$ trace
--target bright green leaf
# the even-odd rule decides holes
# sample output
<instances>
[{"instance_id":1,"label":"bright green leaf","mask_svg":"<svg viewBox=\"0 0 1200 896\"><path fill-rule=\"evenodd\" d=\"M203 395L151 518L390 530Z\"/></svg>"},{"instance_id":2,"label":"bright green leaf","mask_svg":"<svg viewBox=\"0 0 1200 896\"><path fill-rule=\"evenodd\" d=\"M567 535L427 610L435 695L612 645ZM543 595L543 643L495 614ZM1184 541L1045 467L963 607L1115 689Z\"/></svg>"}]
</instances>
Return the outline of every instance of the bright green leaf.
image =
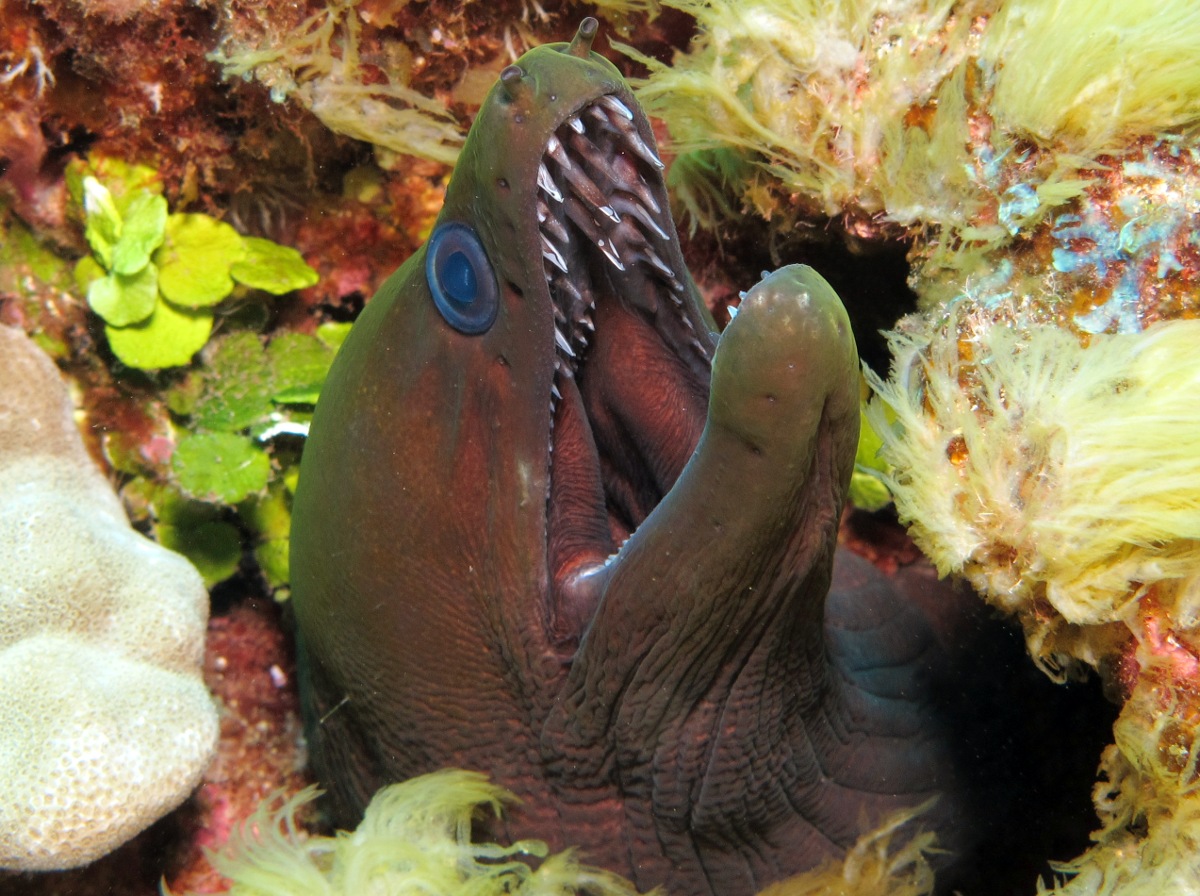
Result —
<instances>
[{"instance_id":1,"label":"bright green leaf","mask_svg":"<svg viewBox=\"0 0 1200 896\"><path fill-rule=\"evenodd\" d=\"M310 390L317 391L327 375L335 353L317 338L305 334L289 333L273 339L267 349L274 375L275 388L272 397L277 401L287 402L279 396L294 390ZM306 403L315 402L315 398Z\"/></svg>"},{"instance_id":2,"label":"bright green leaf","mask_svg":"<svg viewBox=\"0 0 1200 896\"><path fill-rule=\"evenodd\" d=\"M257 335L240 331L223 338L211 354L204 376L204 388L192 411L192 424L195 428L230 432L241 431L269 417L273 410L270 400L273 382L266 353Z\"/></svg>"},{"instance_id":3,"label":"bright green leaf","mask_svg":"<svg viewBox=\"0 0 1200 896\"><path fill-rule=\"evenodd\" d=\"M270 461L265 453L244 436L228 433L200 433L182 437L172 457L171 466L179 485L185 492L198 500L233 504L265 489L270 475Z\"/></svg>"},{"instance_id":4,"label":"bright green leaf","mask_svg":"<svg viewBox=\"0 0 1200 896\"><path fill-rule=\"evenodd\" d=\"M231 273L234 278L245 285L278 295L314 285L319 278L315 270L308 266L298 251L262 238L244 237L245 257L231 266Z\"/></svg>"},{"instance_id":5,"label":"bright green leaf","mask_svg":"<svg viewBox=\"0 0 1200 896\"><path fill-rule=\"evenodd\" d=\"M293 404L308 405L315 405L319 397L321 384L310 384L310 385L290 387L277 392L271 397L275 403L287 405Z\"/></svg>"},{"instance_id":6,"label":"bright green leaf","mask_svg":"<svg viewBox=\"0 0 1200 896\"><path fill-rule=\"evenodd\" d=\"M291 523L291 499L285 488L277 484L273 484L266 494L254 496L238 507L239 515L250 526L260 539L267 540L285 538L289 535Z\"/></svg>"},{"instance_id":7,"label":"bright green leaf","mask_svg":"<svg viewBox=\"0 0 1200 896\"><path fill-rule=\"evenodd\" d=\"M169 303L159 301L151 316L142 323L126 327L105 326L110 346L119 359L129 366L141 369L155 369L187 365L208 340L212 327L212 315L203 311L194 311L176 308Z\"/></svg>"},{"instance_id":8,"label":"bright green leaf","mask_svg":"<svg viewBox=\"0 0 1200 896\"><path fill-rule=\"evenodd\" d=\"M121 274L134 274L144 269L150 261L151 253L162 243L167 219L167 201L161 196L142 190L134 195L127 206L120 235L112 251L112 271Z\"/></svg>"},{"instance_id":9,"label":"bright green leaf","mask_svg":"<svg viewBox=\"0 0 1200 896\"><path fill-rule=\"evenodd\" d=\"M128 163L123 160L91 153L85 159L75 158L66 167L65 178L70 198L77 206L82 205L84 192L82 182L88 176L93 176L108 187L118 210L124 212L126 203L133 194L143 189L158 193L162 193L162 184L155 169L145 165Z\"/></svg>"},{"instance_id":10,"label":"bright green leaf","mask_svg":"<svg viewBox=\"0 0 1200 896\"><path fill-rule=\"evenodd\" d=\"M229 272L232 264L240 260L245 252L242 237L229 225L202 214L173 214L167 217L164 242L153 257L159 268L159 287L166 298L182 307L195 308L214 305L229 295L234 285Z\"/></svg>"},{"instance_id":11,"label":"bright green leaf","mask_svg":"<svg viewBox=\"0 0 1200 896\"><path fill-rule=\"evenodd\" d=\"M106 271L92 255L81 257L75 266L73 274L76 286L81 290L85 292L89 289L93 281L106 275Z\"/></svg>"},{"instance_id":12,"label":"bright green leaf","mask_svg":"<svg viewBox=\"0 0 1200 896\"><path fill-rule=\"evenodd\" d=\"M271 589L278 589L289 584L289 552L290 542L288 538L280 538L266 541L259 544L254 551L254 555ZM283 596L276 594L277 599Z\"/></svg>"},{"instance_id":13,"label":"bright green leaf","mask_svg":"<svg viewBox=\"0 0 1200 896\"><path fill-rule=\"evenodd\" d=\"M339 350L349 333L353 324L349 322L337 322L329 321L317 326L316 337L335 351Z\"/></svg>"},{"instance_id":14,"label":"bright green leaf","mask_svg":"<svg viewBox=\"0 0 1200 896\"><path fill-rule=\"evenodd\" d=\"M882 440L872 427L860 407L860 436L856 452L855 465L850 484L848 497L855 506L864 510L873 511L881 509L889 504L892 498L883 478L891 469L886 461L879 457L878 453L882 445Z\"/></svg>"},{"instance_id":15,"label":"bright green leaf","mask_svg":"<svg viewBox=\"0 0 1200 896\"><path fill-rule=\"evenodd\" d=\"M89 305L108 324L114 327L124 327L146 321L154 311L158 301L157 270L153 265L147 265L140 271L132 275L111 274L92 281L88 287L87 296Z\"/></svg>"},{"instance_id":16,"label":"bright green leaf","mask_svg":"<svg viewBox=\"0 0 1200 896\"><path fill-rule=\"evenodd\" d=\"M229 578L237 572L242 554L241 536L235 525L219 520L199 523L193 526L183 526L159 524L154 531L162 545L187 557L202 575L206 585L210 587Z\"/></svg>"},{"instance_id":17,"label":"bright green leaf","mask_svg":"<svg viewBox=\"0 0 1200 896\"><path fill-rule=\"evenodd\" d=\"M284 484L289 494L294 494L298 485L299 471L299 465L289 467L285 468L283 478Z\"/></svg>"},{"instance_id":18,"label":"bright green leaf","mask_svg":"<svg viewBox=\"0 0 1200 896\"><path fill-rule=\"evenodd\" d=\"M122 229L122 220L109 190L94 177L90 176L83 179L85 219L85 237L97 257L106 268L112 268L113 250L120 237Z\"/></svg>"}]
</instances>

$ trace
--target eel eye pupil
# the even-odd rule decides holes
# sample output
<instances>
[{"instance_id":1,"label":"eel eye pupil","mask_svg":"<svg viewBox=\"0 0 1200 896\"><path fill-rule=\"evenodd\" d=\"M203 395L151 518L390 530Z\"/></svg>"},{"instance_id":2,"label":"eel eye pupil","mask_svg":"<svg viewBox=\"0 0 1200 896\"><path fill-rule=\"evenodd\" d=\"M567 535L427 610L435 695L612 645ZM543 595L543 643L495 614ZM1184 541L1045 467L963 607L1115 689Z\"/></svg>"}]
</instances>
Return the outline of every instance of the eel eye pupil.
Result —
<instances>
[{"instance_id":1,"label":"eel eye pupil","mask_svg":"<svg viewBox=\"0 0 1200 896\"><path fill-rule=\"evenodd\" d=\"M496 278L485 249L476 232L463 222L446 222L438 226L428 241L425 269L427 282L435 305L442 316L451 327L467 335L476 335L487 331L494 323L499 305Z\"/></svg>"},{"instance_id":2,"label":"eel eye pupil","mask_svg":"<svg viewBox=\"0 0 1200 896\"><path fill-rule=\"evenodd\" d=\"M456 302L467 304L473 302L477 294L478 287L477 278L468 258L462 251L456 251L446 259L441 276L443 286L448 295Z\"/></svg>"}]
</instances>

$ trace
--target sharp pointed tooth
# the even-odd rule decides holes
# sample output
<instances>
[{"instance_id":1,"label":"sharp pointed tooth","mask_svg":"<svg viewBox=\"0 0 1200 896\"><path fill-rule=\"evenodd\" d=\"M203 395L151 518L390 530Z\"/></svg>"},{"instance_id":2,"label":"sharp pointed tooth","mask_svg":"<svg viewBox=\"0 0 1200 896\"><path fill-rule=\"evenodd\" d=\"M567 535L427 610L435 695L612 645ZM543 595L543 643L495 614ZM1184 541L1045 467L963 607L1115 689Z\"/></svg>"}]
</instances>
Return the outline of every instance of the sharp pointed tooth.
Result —
<instances>
[{"instance_id":1,"label":"sharp pointed tooth","mask_svg":"<svg viewBox=\"0 0 1200 896\"><path fill-rule=\"evenodd\" d=\"M556 382L552 381L551 390L552 396L557 400L561 400L562 396Z\"/></svg>"},{"instance_id":2,"label":"sharp pointed tooth","mask_svg":"<svg viewBox=\"0 0 1200 896\"><path fill-rule=\"evenodd\" d=\"M599 103L628 120L632 121L634 117L633 112L615 96L611 95L604 95L599 98Z\"/></svg>"},{"instance_id":3,"label":"sharp pointed tooth","mask_svg":"<svg viewBox=\"0 0 1200 896\"><path fill-rule=\"evenodd\" d=\"M540 221L542 231L555 239L563 247L569 246L571 242L569 232L562 219L554 215L548 215L545 219Z\"/></svg>"},{"instance_id":4,"label":"sharp pointed tooth","mask_svg":"<svg viewBox=\"0 0 1200 896\"><path fill-rule=\"evenodd\" d=\"M595 325L590 317L585 316L581 318L580 323L584 328L590 332L595 332Z\"/></svg>"},{"instance_id":5,"label":"sharp pointed tooth","mask_svg":"<svg viewBox=\"0 0 1200 896\"><path fill-rule=\"evenodd\" d=\"M670 237L650 214L648 210L640 203L632 199L618 196L613 198L611 204L619 213L630 215L643 225L646 229L651 231L664 241L669 241Z\"/></svg>"},{"instance_id":6,"label":"sharp pointed tooth","mask_svg":"<svg viewBox=\"0 0 1200 896\"><path fill-rule=\"evenodd\" d=\"M555 337L558 348L569 357L574 358L575 354L571 347L569 342L559 329L555 326Z\"/></svg>"},{"instance_id":7,"label":"sharp pointed tooth","mask_svg":"<svg viewBox=\"0 0 1200 896\"><path fill-rule=\"evenodd\" d=\"M675 273L670 267L666 265L652 249L647 248L642 253L648 262L658 271L671 278L675 278Z\"/></svg>"},{"instance_id":8,"label":"sharp pointed tooth","mask_svg":"<svg viewBox=\"0 0 1200 896\"><path fill-rule=\"evenodd\" d=\"M544 202L539 199L536 204L536 212L539 223L544 223L550 215L547 207Z\"/></svg>"},{"instance_id":9,"label":"sharp pointed tooth","mask_svg":"<svg viewBox=\"0 0 1200 896\"><path fill-rule=\"evenodd\" d=\"M648 144L639 132L633 119L632 112L628 116L611 118L610 122L619 133L633 153L647 163L661 171L666 167L655 149Z\"/></svg>"},{"instance_id":10,"label":"sharp pointed tooth","mask_svg":"<svg viewBox=\"0 0 1200 896\"><path fill-rule=\"evenodd\" d=\"M560 251L545 234L540 234L541 239L543 246L542 254L544 259L549 261L563 273L569 273L568 267Z\"/></svg>"},{"instance_id":11,"label":"sharp pointed tooth","mask_svg":"<svg viewBox=\"0 0 1200 896\"><path fill-rule=\"evenodd\" d=\"M544 163L541 163L538 170L537 183L551 198L558 202L563 201L563 195L555 184L549 172Z\"/></svg>"},{"instance_id":12,"label":"sharp pointed tooth","mask_svg":"<svg viewBox=\"0 0 1200 896\"><path fill-rule=\"evenodd\" d=\"M585 127L577 114L567 120L567 125L578 134L583 134L585 131Z\"/></svg>"},{"instance_id":13,"label":"sharp pointed tooth","mask_svg":"<svg viewBox=\"0 0 1200 896\"><path fill-rule=\"evenodd\" d=\"M583 111L598 124L610 131L618 133L614 124L610 116L602 109L597 104L589 107Z\"/></svg>"},{"instance_id":14,"label":"sharp pointed tooth","mask_svg":"<svg viewBox=\"0 0 1200 896\"><path fill-rule=\"evenodd\" d=\"M626 269L610 240L603 238L599 238L596 242L599 249L618 271L625 271Z\"/></svg>"},{"instance_id":15,"label":"sharp pointed tooth","mask_svg":"<svg viewBox=\"0 0 1200 896\"><path fill-rule=\"evenodd\" d=\"M599 187L581 170L577 168L570 170L564 171L564 176L572 192L581 198L590 206L615 223L619 223L620 218L608 203L607 198Z\"/></svg>"},{"instance_id":16,"label":"sharp pointed tooth","mask_svg":"<svg viewBox=\"0 0 1200 896\"><path fill-rule=\"evenodd\" d=\"M557 137L552 135L547 143L546 154L556 162L563 169L568 170L572 168L573 164L569 156L564 150L560 142Z\"/></svg>"}]
</instances>

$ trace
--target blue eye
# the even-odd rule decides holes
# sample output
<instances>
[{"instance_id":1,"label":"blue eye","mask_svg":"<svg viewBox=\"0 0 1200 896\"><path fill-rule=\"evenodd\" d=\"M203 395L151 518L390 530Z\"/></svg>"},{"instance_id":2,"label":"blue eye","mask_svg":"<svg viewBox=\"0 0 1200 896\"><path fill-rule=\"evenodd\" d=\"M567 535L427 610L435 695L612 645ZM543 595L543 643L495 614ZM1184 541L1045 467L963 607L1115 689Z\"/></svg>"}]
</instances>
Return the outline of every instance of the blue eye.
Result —
<instances>
[{"instance_id":1,"label":"blue eye","mask_svg":"<svg viewBox=\"0 0 1200 896\"><path fill-rule=\"evenodd\" d=\"M498 290L494 273L482 243L473 229L462 222L449 222L437 226L428 241L425 264L427 282L436 307L450 326L466 335L476 335L487 331L495 321L498 308Z\"/></svg>"}]
</instances>

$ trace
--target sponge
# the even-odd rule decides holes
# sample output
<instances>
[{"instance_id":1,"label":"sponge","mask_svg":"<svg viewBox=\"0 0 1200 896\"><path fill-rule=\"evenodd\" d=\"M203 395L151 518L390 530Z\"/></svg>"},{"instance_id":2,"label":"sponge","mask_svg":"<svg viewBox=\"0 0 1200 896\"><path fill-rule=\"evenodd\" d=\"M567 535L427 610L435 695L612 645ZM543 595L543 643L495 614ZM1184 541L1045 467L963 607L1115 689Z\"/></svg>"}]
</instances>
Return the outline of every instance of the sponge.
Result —
<instances>
[{"instance_id":1,"label":"sponge","mask_svg":"<svg viewBox=\"0 0 1200 896\"><path fill-rule=\"evenodd\" d=\"M182 802L197 784L216 747L217 713L200 675L209 600L200 575L186 560L134 532L108 482L88 456L74 422L71 399L54 365L22 332L0 326L0 518L0 868L48 870L81 866L111 851Z\"/></svg>"}]
</instances>

